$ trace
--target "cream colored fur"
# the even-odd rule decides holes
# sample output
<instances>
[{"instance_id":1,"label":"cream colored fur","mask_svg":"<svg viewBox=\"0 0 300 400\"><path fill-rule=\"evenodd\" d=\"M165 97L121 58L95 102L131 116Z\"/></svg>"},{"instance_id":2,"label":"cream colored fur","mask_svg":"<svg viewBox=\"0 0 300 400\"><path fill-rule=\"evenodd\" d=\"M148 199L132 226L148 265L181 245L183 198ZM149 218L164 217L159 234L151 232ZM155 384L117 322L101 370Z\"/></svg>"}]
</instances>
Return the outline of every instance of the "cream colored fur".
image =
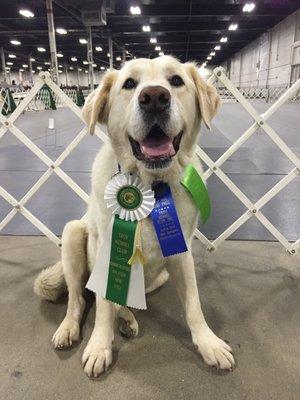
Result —
<instances>
[{"instance_id":1,"label":"cream colored fur","mask_svg":"<svg viewBox=\"0 0 300 400\"><path fill-rule=\"evenodd\" d=\"M163 180L170 185L180 221L189 251L169 258L163 258L150 218L143 220L141 226L142 246L147 262L144 268L147 292L153 290L164 283L168 278L169 274L183 305L193 342L206 363L222 369L233 369L234 360L229 346L214 334L205 321L200 304L191 248L192 240L198 219L198 211L190 197L180 183L184 168L190 161L202 173L200 162L194 151L202 119L209 128L211 120L217 112L220 102L216 90L205 83L201 78L193 64L182 64L173 58L166 56L151 60L145 59L134 60L128 63L119 71L112 71L107 73L98 89L88 96L83 113L92 133L97 121L106 124L111 143L104 145L95 160L92 170L92 188L86 217L84 221L74 221L66 225L62 239L62 266L69 293L69 299L66 317L54 335L53 342L56 348L68 347L79 338L79 326L84 306L82 292L88 274L92 269L98 254L99 247L104 238L111 215L104 202L104 188L115 172L119 163L124 171L137 172L144 182L150 184L154 181ZM143 119L139 111L138 96L141 90L150 85L161 85L171 92L171 117L165 128L168 135L173 138L183 129L183 136L179 151L173 158L170 167L159 169L147 169L142 161L138 161L133 155L128 138L129 134L136 140L142 139L146 133ZM117 306L103 298L96 296L96 316L94 329L82 358L85 373L90 377L96 377L106 370L112 362L112 345L114 338L114 323L117 315L126 321L134 334L138 333L138 325L132 313L128 309ZM38 294L51 299L57 297L58 290L53 287L54 295L49 294L44 283L52 274L51 270L46 270L37 278L35 289ZM185 84L181 87L172 87L169 82L169 77L175 74L181 76ZM138 82L137 88L130 90L122 90L122 85L129 76ZM60 263L52 268L57 272L58 288L63 284Z\"/></svg>"}]
</instances>

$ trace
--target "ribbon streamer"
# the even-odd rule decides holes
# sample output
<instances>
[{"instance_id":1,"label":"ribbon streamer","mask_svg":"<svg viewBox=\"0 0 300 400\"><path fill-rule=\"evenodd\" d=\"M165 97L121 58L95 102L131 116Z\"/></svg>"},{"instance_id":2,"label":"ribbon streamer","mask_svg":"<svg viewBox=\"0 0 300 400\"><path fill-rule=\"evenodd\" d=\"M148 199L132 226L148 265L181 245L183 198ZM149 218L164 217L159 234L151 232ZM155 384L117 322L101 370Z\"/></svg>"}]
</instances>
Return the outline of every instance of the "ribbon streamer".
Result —
<instances>
[{"instance_id":1,"label":"ribbon streamer","mask_svg":"<svg viewBox=\"0 0 300 400\"><path fill-rule=\"evenodd\" d=\"M163 182L160 182L155 185L155 193L156 203L150 215L153 223L163 256L166 257L188 251L187 248L178 217L175 205L169 185Z\"/></svg>"},{"instance_id":2,"label":"ribbon streamer","mask_svg":"<svg viewBox=\"0 0 300 400\"><path fill-rule=\"evenodd\" d=\"M208 192L206 187L203 181L197 171L192 164L188 164L185 170L183 179L181 180L181 184L186 188L191 195L196 205L200 212L202 223L205 223L208 219L210 215L211 211L211 204Z\"/></svg>"}]
</instances>

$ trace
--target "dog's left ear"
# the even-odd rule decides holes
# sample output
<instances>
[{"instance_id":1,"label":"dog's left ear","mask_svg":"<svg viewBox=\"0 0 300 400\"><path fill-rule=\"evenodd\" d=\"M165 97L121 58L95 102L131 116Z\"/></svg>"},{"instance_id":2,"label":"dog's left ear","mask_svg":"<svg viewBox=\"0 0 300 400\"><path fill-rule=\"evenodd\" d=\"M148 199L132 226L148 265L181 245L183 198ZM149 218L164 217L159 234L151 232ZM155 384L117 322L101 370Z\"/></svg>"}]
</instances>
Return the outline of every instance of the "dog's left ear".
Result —
<instances>
[{"instance_id":1,"label":"dog's left ear","mask_svg":"<svg viewBox=\"0 0 300 400\"><path fill-rule=\"evenodd\" d=\"M208 84L203 80L198 71L194 63L188 63L187 66L189 73L193 80L196 88L199 106L201 113L202 118L204 122L208 129L211 129L210 122L217 113L219 108L221 104L221 101L216 89L212 86Z\"/></svg>"},{"instance_id":2,"label":"dog's left ear","mask_svg":"<svg viewBox=\"0 0 300 400\"><path fill-rule=\"evenodd\" d=\"M83 117L89 127L90 133L93 135L97 121L100 123L107 123L108 116L109 112L108 107L108 103L110 91L117 77L118 71L108 71L103 77L97 89L90 93L86 100L82 110Z\"/></svg>"}]
</instances>

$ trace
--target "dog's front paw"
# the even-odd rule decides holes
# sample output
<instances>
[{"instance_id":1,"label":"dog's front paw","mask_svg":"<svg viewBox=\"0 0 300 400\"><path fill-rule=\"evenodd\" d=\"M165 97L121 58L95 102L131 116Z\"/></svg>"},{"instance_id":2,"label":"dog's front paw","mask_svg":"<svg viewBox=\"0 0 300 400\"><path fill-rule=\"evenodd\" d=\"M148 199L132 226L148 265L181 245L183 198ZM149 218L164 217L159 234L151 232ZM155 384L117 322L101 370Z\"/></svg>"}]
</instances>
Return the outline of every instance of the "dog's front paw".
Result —
<instances>
[{"instance_id":1,"label":"dog's front paw","mask_svg":"<svg viewBox=\"0 0 300 400\"><path fill-rule=\"evenodd\" d=\"M84 371L90 378L97 378L108 369L112 362L112 352L111 348L104 348L100 346L97 342L96 344L92 338L88 344L83 353L82 360Z\"/></svg>"},{"instance_id":2,"label":"dog's front paw","mask_svg":"<svg viewBox=\"0 0 300 400\"><path fill-rule=\"evenodd\" d=\"M52 340L52 342L55 348L59 350L72 346L73 342L78 340L80 335L80 328L78 322L73 320L66 317L60 325L56 332L54 334Z\"/></svg>"},{"instance_id":3,"label":"dog's front paw","mask_svg":"<svg viewBox=\"0 0 300 400\"><path fill-rule=\"evenodd\" d=\"M209 327L204 327L194 338L193 336L193 340L204 360L207 365L214 366L219 369L228 370L232 370L235 365L231 347L218 337L211 331Z\"/></svg>"}]
</instances>

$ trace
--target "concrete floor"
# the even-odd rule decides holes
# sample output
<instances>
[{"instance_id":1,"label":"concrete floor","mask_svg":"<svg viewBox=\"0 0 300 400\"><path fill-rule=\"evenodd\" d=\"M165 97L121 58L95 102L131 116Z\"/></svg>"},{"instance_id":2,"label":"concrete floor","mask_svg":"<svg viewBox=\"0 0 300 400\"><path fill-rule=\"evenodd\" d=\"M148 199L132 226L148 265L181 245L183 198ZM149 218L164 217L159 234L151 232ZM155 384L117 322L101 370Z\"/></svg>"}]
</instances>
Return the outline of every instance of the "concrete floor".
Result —
<instances>
[{"instance_id":1,"label":"concrete floor","mask_svg":"<svg viewBox=\"0 0 300 400\"><path fill-rule=\"evenodd\" d=\"M148 311L136 312L141 332L137 339L126 340L117 335L115 346L115 361L109 373L98 381L90 381L83 373L80 361L81 355L93 327L94 310L92 296L88 295L89 310L83 325L83 340L69 351L56 352L51 346L51 336L62 319L66 309L66 299L62 299L58 304L40 301L34 294L32 288L34 278L43 267L57 260L60 251L44 237L17 237L1 236L0 241L0 346L1 362L0 366L1 400L46 400L119 399L170 400L190 399L213 400L298 400L300 391L300 357L299 334L300 319L299 308L300 256L288 256L279 243L226 241L216 253L208 254L198 240L194 242L194 250L200 295L208 322L219 336L229 341L234 350L238 367L231 373L217 372L204 365L194 350L179 302L170 283L148 297Z\"/></svg>"}]
</instances>

